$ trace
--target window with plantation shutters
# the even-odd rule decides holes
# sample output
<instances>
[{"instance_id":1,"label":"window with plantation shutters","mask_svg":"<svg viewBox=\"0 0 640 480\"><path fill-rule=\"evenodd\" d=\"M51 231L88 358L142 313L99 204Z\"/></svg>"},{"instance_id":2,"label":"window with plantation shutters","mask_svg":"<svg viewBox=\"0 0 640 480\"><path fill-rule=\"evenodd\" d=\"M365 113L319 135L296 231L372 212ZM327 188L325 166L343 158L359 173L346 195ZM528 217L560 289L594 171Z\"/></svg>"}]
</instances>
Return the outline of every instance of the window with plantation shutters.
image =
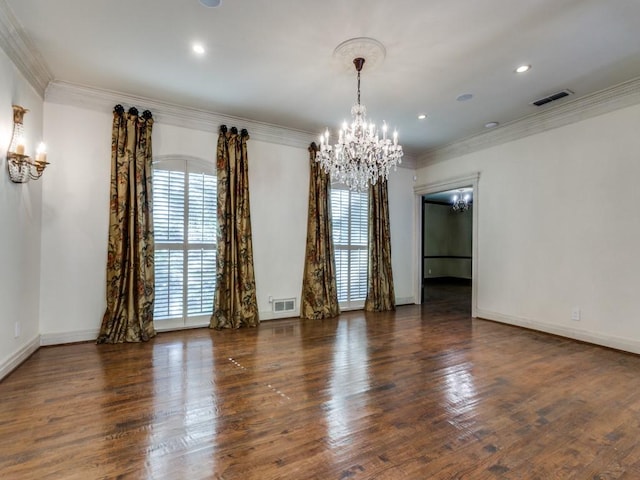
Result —
<instances>
[{"instance_id":1,"label":"window with plantation shutters","mask_svg":"<svg viewBox=\"0 0 640 480\"><path fill-rule=\"evenodd\" d=\"M154 163L153 177L153 214L155 245L155 293L154 320L158 329L202 325L208 324L213 308L213 298L215 286L217 218L216 208L217 196L217 182L214 163L195 159L161 159Z\"/></svg>"},{"instance_id":2,"label":"window with plantation shutters","mask_svg":"<svg viewBox=\"0 0 640 480\"><path fill-rule=\"evenodd\" d=\"M352 191L341 185L333 184L330 191L331 204L332 232L336 263L336 279L338 294L338 300L342 308L358 308L362 307L366 298L367 290L368 244L368 193Z\"/></svg>"}]
</instances>

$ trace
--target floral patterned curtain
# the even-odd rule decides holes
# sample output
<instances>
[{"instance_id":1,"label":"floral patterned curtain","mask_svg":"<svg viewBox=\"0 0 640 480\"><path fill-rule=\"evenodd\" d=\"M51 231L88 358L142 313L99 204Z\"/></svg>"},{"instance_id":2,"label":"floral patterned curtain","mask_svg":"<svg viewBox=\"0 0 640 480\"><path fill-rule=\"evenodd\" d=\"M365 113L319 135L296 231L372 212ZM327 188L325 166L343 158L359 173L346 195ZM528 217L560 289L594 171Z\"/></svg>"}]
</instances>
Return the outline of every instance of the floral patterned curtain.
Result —
<instances>
[{"instance_id":1,"label":"floral patterned curtain","mask_svg":"<svg viewBox=\"0 0 640 480\"><path fill-rule=\"evenodd\" d=\"M97 343L115 343L147 341L155 335L153 323L154 288L154 246L151 201L152 144L151 139L153 121L151 112L147 110L139 117L137 108L131 108L126 115L122 106L118 104L114 109L112 136L110 207L106 296L107 305Z\"/></svg>"},{"instance_id":2,"label":"floral patterned curtain","mask_svg":"<svg viewBox=\"0 0 640 480\"><path fill-rule=\"evenodd\" d=\"M217 148L217 210L218 220L216 288L214 296L214 310L209 327L218 329L227 328L253 327L259 324L253 261L252 239L250 213L247 148L248 132L244 129L239 133L234 126L229 133L226 126L221 125Z\"/></svg>"},{"instance_id":3,"label":"floral patterned curtain","mask_svg":"<svg viewBox=\"0 0 640 480\"><path fill-rule=\"evenodd\" d=\"M329 189L330 177L316 161L317 147L313 142L309 148L310 156L310 171L307 236L305 262L302 289L300 314L301 318L314 319L323 319L337 316L340 312L338 302L335 274L335 260L334 249L332 240L329 204Z\"/></svg>"},{"instance_id":4,"label":"floral patterned curtain","mask_svg":"<svg viewBox=\"0 0 640 480\"><path fill-rule=\"evenodd\" d=\"M392 271L390 229L388 199L388 185L386 180L379 179L376 184L369 187L369 247L368 252L369 260L367 297L365 301L365 311L386 311L395 310L395 296Z\"/></svg>"}]
</instances>

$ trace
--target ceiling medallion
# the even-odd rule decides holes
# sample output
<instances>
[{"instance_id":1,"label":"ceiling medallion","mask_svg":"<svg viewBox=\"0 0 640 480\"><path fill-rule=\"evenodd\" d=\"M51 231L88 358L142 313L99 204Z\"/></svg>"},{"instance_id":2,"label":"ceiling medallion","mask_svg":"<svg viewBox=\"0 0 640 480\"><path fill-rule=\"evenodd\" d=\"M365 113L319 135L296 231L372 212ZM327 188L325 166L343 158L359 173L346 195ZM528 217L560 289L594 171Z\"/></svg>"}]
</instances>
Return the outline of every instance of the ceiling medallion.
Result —
<instances>
[{"instance_id":1,"label":"ceiling medallion","mask_svg":"<svg viewBox=\"0 0 640 480\"><path fill-rule=\"evenodd\" d=\"M364 37L359 37L347 40L338 45L334 50L333 55L334 59L338 62L343 70L351 72L353 68L353 62L355 58L362 58L366 59L366 71L370 71L382 64L386 56L386 49L380 42L372 38Z\"/></svg>"}]
</instances>

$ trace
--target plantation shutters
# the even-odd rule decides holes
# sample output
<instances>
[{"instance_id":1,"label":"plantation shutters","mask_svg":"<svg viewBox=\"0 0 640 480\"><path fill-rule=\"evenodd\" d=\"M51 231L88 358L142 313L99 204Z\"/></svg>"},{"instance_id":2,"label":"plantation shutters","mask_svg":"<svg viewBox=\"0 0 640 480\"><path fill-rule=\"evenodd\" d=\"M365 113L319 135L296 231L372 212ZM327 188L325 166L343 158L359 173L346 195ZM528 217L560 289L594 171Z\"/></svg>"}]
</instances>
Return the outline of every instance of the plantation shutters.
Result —
<instances>
[{"instance_id":1,"label":"plantation shutters","mask_svg":"<svg viewBox=\"0 0 640 480\"><path fill-rule=\"evenodd\" d=\"M155 237L155 282L156 294L154 312L156 328L171 328L187 326L207 325L213 309L213 298L215 287L217 218L216 207L217 184L214 164L195 159L167 159L154 163L153 180L153 214Z\"/></svg>"},{"instance_id":2,"label":"plantation shutters","mask_svg":"<svg viewBox=\"0 0 640 480\"><path fill-rule=\"evenodd\" d=\"M338 298L341 308L362 308L367 293L368 239L368 192L352 191L341 185L331 185L331 205L332 231L336 262L336 278Z\"/></svg>"}]
</instances>

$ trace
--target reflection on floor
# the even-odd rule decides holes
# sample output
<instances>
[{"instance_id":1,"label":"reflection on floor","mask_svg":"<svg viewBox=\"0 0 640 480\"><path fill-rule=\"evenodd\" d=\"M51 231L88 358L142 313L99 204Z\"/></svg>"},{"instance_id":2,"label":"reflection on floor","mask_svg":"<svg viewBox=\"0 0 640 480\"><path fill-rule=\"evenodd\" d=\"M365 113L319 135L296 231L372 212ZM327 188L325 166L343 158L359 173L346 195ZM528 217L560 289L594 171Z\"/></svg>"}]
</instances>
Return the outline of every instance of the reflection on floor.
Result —
<instances>
[{"instance_id":1,"label":"reflection on floor","mask_svg":"<svg viewBox=\"0 0 640 480\"><path fill-rule=\"evenodd\" d=\"M0 383L0 477L4 479L219 479L223 480L310 479L394 480L399 479L464 480L640 479L640 357L516 327L470 318L469 285L427 285L427 302L381 313L354 311L326 320L287 319L264 322L257 328L223 331L201 329L164 333L143 344L103 345L88 343L42 348Z\"/></svg>"},{"instance_id":2,"label":"reflection on floor","mask_svg":"<svg viewBox=\"0 0 640 480\"><path fill-rule=\"evenodd\" d=\"M450 277L435 278L425 279L423 283L422 298L422 304L428 304L431 306L451 304L458 308L467 308L467 310L456 310L460 313L466 313L470 315L471 309L471 279L456 278Z\"/></svg>"}]
</instances>

